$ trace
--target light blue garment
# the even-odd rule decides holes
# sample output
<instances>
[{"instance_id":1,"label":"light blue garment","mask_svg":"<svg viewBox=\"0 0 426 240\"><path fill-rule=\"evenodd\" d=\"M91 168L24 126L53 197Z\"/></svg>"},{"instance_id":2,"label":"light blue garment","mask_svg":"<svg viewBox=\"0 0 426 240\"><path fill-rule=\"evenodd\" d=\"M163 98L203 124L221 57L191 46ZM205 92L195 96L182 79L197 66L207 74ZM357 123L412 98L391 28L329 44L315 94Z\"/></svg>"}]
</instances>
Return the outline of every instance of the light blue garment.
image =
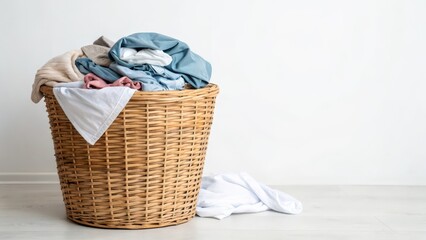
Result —
<instances>
[{"instance_id":1,"label":"light blue garment","mask_svg":"<svg viewBox=\"0 0 426 240\"><path fill-rule=\"evenodd\" d=\"M80 58L76 59L75 63L80 72L84 74L92 73L106 81L112 83L121 77L123 77L112 70L112 69L98 65L88 58Z\"/></svg>"},{"instance_id":2,"label":"light blue garment","mask_svg":"<svg viewBox=\"0 0 426 240\"><path fill-rule=\"evenodd\" d=\"M109 67L114 71L124 76L128 77L134 81L138 81L142 83L142 91L152 91L175 90L183 90L185 82L183 78L179 74L173 73L162 67L156 66L147 65L143 65L144 70L134 70L118 64L112 63Z\"/></svg>"},{"instance_id":3,"label":"light blue garment","mask_svg":"<svg viewBox=\"0 0 426 240\"><path fill-rule=\"evenodd\" d=\"M191 51L186 43L180 41L170 37L156 33L136 33L125 37L124 37L117 41L111 49L109 53L110 58L116 61L120 65L133 69L137 68L138 65L126 62L120 59L121 53L121 48L126 47L138 50L146 48L158 50L162 50L173 58L172 63L164 67L175 73L181 74L184 80L196 88L201 88L208 84L211 76L211 71L212 71L210 63Z\"/></svg>"}]
</instances>

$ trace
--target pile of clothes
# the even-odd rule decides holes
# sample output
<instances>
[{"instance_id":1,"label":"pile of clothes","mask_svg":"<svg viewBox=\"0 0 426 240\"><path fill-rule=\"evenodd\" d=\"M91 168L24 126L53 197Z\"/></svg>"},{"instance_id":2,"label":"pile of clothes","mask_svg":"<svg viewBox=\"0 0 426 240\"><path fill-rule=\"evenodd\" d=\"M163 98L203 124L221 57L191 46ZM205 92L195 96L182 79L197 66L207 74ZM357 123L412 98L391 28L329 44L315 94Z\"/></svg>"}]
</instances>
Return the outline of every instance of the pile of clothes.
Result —
<instances>
[{"instance_id":1,"label":"pile of clothes","mask_svg":"<svg viewBox=\"0 0 426 240\"><path fill-rule=\"evenodd\" d=\"M115 43L103 36L98 39L91 45L85 46L80 49L71 51L52 59L37 71L33 87L31 99L37 104L43 97L39 90L42 85L53 86L62 82L84 81L84 88L101 88L111 86L128 86L135 89L145 91L182 90L187 83L196 89L207 85L211 76L211 65L200 56L192 52L187 44L176 39L157 33L136 33L120 39Z\"/></svg>"},{"instance_id":2,"label":"pile of clothes","mask_svg":"<svg viewBox=\"0 0 426 240\"><path fill-rule=\"evenodd\" d=\"M39 69L36 74L31 96L32 101L37 103L44 97L39 88L44 85L51 86L56 99L75 128L86 141L92 145L101 137L126 105L131 98L135 91L153 91L182 90L188 85L193 88L202 88L209 83L212 69L210 63L190 50L187 44L171 37L156 33L136 33L120 39L115 43L103 36L94 41L92 45L84 46L80 49L71 51L52 59Z\"/></svg>"}]
</instances>

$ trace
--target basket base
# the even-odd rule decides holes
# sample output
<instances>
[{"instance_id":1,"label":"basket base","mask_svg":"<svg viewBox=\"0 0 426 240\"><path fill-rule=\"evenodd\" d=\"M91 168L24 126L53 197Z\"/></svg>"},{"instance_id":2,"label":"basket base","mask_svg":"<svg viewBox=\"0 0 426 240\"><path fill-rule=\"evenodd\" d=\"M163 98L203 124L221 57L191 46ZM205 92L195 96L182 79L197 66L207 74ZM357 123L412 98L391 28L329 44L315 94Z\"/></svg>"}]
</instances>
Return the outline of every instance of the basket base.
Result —
<instances>
[{"instance_id":1,"label":"basket base","mask_svg":"<svg viewBox=\"0 0 426 240\"><path fill-rule=\"evenodd\" d=\"M134 230L149 229L166 227L179 225L187 222L196 216L194 214L186 219L181 219L177 221L172 221L164 223L155 224L151 223L134 223L121 225L119 224L110 225L104 224L100 224L93 221L93 222L84 221L72 218L71 216L66 216L68 217L66 218L75 223L86 226L107 229L125 229Z\"/></svg>"}]
</instances>

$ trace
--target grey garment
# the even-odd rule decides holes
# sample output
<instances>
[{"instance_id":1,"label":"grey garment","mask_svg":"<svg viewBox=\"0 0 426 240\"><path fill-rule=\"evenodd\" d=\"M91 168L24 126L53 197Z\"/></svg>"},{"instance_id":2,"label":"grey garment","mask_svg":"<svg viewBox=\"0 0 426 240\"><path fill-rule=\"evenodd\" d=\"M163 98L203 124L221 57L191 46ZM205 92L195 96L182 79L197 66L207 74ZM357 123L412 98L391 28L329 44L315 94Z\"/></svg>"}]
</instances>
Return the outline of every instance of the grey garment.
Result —
<instances>
[{"instance_id":1,"label":"grey garment","mask_svg":"<svg viewBox=\"0 0 426 240\"><path fill-rule=\"evenodd\" d=\"M86 56L94 62L99 65L103 66L108 67L112 62L108 55L110 48L102 46L96 45L88 45L81 48L81 49Z\"/></svg>"},{"instance_id":2,"label":"grey garment","mask_svg":"<svg viewBox=\"0 0 426 240\"><path fill-rule=\"evenodd\" d=\"M114 43L114 42L110 40L103 36L101 36L101 37L94 41L93 45L88 45L81 48L81 49L85 55L95 63L98 65L108 67L112 62L108 55L109 52L111 47Z\"/></svg>"},{"instance_id":3,"label":"grey garment","mask_svg":"<svg viewBox=\"0 0 426 240\"><path fill-rule=\"evenodd\" d=\"M100 37L92 43L95 45L104 46L110 48L114 45L114 42L111 40L103 36Z\"/></svg>"},{"instance_id":4,"label":"grey garment","mask_svg":"<svg viewBox=\"0 0 426 240\"><path fill-rule=\"evenodd\" d=\"M124 76L128 77L134 81L138 81L142 83L142 91L153 91L176 90L180 90L184 89L185 82L183 78L178 74L173 73L169 71L164 68L156 66L146 65L146 70L134 70L116 63L112 63L109 67L111 69L115 72Z\"/></svg>"}]
</instances>

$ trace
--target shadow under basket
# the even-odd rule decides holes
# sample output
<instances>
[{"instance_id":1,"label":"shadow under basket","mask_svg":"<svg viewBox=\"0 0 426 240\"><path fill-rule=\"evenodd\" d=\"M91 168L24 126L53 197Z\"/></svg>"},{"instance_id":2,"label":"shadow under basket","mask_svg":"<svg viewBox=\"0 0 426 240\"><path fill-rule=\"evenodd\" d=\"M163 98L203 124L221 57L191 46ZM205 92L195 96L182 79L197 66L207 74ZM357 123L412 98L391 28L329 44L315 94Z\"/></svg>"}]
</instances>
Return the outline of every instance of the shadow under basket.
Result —
<instances>
[{"instance_id":1,"label":"shadow under basket","mask_svg":"<svg viewBox=\"0 0 426 240\"><path fill-rule=\"evenodd\" d=\"M103 228L141 229L161 227L185 223L194 217L210 130L212 122L216 96L220 90L214 83L200 89L187 89L179 91L145 92L137 91L103 136L93 145L89 145L74 128L56 100L51 87L44 86L40 89L44 95L54 146L58 173L67 216L70 220L85 225Z\"/></svg>"}]
</instances>

